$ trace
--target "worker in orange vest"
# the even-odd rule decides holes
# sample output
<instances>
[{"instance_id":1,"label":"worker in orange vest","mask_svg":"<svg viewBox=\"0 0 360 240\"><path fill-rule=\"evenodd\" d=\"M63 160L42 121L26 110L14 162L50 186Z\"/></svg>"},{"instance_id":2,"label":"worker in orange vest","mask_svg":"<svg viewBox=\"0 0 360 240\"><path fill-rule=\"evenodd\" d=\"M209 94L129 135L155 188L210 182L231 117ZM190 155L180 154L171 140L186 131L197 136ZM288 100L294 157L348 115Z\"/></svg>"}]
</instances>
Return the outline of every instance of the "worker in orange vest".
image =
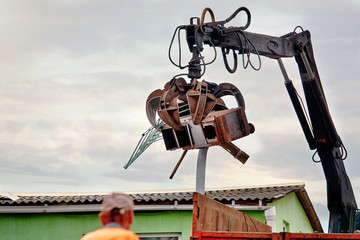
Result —
<instances>
[{"instance_id":1,"label":"worker in orange vest","mask_svg":"<svg viewBox=\"0 0 360 240\"><path fill-rule=\"evenodd\" d=\"M104 240L108 239L117 240L139 240L139 237L133 232L129 230L134 218L134 204L132 199L127 195L120 193L112 193L104 198L102 203L101 210L99 214L99 218L103 226L103 228L94 231L86 234L80 240L96 240L100 239Z\"/></svg>"}]
</instances>

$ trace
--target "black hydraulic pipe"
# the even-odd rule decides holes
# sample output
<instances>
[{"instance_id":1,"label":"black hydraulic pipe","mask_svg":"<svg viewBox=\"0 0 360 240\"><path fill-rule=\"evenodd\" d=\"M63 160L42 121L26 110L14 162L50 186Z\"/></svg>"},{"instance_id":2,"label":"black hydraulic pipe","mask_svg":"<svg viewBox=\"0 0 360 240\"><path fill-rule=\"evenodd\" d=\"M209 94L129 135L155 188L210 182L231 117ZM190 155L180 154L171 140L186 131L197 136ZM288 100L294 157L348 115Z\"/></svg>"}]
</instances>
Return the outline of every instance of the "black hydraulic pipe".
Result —
<instances>
[{"instance_id":1,"label":"black hydraulic pipe","mask_svg":"<svg viewBox=\"0 0 360 240\"><path fill-rule=\"evenodd\" d=\"M312 111L316 118L317 123L312 123L318 125L317 127L320 131L314 134L316 139L326 138L326 141L330 143L335 147L341 147L341 140L340 140L334 124L330 115L324 95L316 79L311 80L303 82L304 91L308 94L306 94L309 108L317 109Z\"/></svg>"},{"instance_id":2,"label":"black hydraulic pipe","mask_svg":"<svg viewBox=\"0 0 360 240\"><path fill-rule=\"evenodd\" d=\"M287 90L292 103L302 128L310 149L312 150L316 149L316 146L315 141L313 135L306 118L302 107L298 98L298 95L294 86L293 85L292 81L286 81L285 84Z\"/></svg>"}]
</instances>

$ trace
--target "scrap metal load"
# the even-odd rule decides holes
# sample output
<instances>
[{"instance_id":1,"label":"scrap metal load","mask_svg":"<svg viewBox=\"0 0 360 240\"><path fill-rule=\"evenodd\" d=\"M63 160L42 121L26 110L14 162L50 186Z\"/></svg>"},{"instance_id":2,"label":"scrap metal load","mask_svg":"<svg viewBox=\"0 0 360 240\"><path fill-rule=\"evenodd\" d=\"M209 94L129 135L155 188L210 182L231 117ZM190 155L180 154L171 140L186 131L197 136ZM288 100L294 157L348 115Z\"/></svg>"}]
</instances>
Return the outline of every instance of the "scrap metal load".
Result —
<instances>
[{"instance_id":1,"label":"scrap metal load","mask_svg":"<svg viewBox=\"0 0 360 240\"><path fill-rule=\"evenodd\" d=\"M162 133L165 145L167 150L173 150L181 148L185 150L202 148L216 145L220 145L245 164L248 157L245 153L238 149L231 141L235 140L248 135L254 132L254 126L248 123L245 113L245 105L243 97L238 88L229 83L223 83L219 85L205 81L199 82L194 78L189 84L182 78L176 78L166 83L163 90L158 89L152 92L147 100L146 109L147 115L150 123ZM233 95L237 101L238 107L230 109L227 108L225 102L220 98L226 95ZM156 112L165 124L160 127L157 127Z\"/></svg>"}]
</instances>

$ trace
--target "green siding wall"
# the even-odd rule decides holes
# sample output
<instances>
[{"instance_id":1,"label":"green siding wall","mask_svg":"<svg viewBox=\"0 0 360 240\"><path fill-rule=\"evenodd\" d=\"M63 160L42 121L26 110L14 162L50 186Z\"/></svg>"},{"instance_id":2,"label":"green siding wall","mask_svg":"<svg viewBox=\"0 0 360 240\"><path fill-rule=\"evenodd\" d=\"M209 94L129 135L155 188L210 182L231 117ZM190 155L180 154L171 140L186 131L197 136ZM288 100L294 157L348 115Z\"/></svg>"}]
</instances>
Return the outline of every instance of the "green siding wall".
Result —
<instances>
[{"instance_id":1,"label":"green siding wall","mask_svg":"<svg viewBox=\"0 0 360 240\"><path fill-rule=\"evenodd\" d=\"M256 210L258 211L252 210L247 210L243 211L240 212L244 212L242 213L246 214L251 217L261 222L265 223L266 221L265 214L263 210Z\"/></svg>"},{"instance_id":2,"label":"green siding wall","mask_svg":"<svg viewBox=\"0 0 360 240\"><path fill-rule=\"evenodd\" d=\"M288 227L287 231L292 232L313 233L313 229L307 216L302 206L295 193L292 193L280 199L275 202L267 205L270 206L275 206L276 210L276 231L280 233L283 229L284 222L288 223Z\"/></svg>"},{"instance_id":3,"label":"green siding wall","mask_svg":"<svg viewBox=\"0 0 360 240\"><path fill-rule=\"evenodd\" d=\"M59 240L68 239L80 239L82 235L90 230L100 227L100 223L97 217L97 214L0 214L0 226L1 240L29 240L38 239L36 240L47 239Z\"/></svg>"},{"instance_id":4,"label":"green siding wall","mask_svg":"<svg viewBox=\"0 0 360 240\"><path fill-rule=\"evenodd\" d=\"M136 213L134 222L131 229L135 232L139 234L148 233L182 233L182 240L187 240L190 238L192 231L192 211L165 211L163 212L154 212L150 213L146 212L142 213Z\"/></svg>"},{"instance_id":5,"label":"green siding wall","mask_svg":"<svg viewBox=\"0 0 360 240\"><path fill-rule=\"evenodd\" d=\"M82 235L101 227L101 224L96 213L84 214L55 214L48 213L44 214L0 214L0 240L31 240L35 239L40 240L65 240L80 239ZM183 240L188 240L191 235L192 221L192 211L164 211L162 212L152 212L136 213L134 221L131 230L137 233L181 233Z\"/></svg>"}]
</instances>

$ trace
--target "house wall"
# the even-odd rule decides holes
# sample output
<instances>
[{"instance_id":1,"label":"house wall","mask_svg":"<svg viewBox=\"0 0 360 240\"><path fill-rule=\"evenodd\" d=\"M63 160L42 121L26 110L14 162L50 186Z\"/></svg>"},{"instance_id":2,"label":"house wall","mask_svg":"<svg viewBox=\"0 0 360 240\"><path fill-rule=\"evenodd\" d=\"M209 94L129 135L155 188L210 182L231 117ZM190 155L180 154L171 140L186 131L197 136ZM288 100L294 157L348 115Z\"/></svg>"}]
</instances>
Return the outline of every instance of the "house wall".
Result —
<instances>
[{"instance_id":1,"label":"house wall","mask_svg":"<svg viewBox=\"0 0 360 240\"><path fill-rule=\"evenodd\" d=\"M240 211L255 219L264 223L266 222L265 214L263 210L243 210L245 211Z\"/></svg>"},{"instance_id":2,"label":"house wall","mask_svg":"<svg viewBox=\"0 0 360 240\"><path fill-rule=\"evenodd\" d=\"M285 231L297 233L295 232L308 233L313 233L313 229L307 216L302 206L295 193L292 193L272 203L268 204L268 206L275 206L276 212L276 228L277 232L283 231L283 226L287 224L287 229Z\"/></svg>"},{"instance_id":3,"label":"house wall","mask_svg":"<svg viewBox=\"0 0 360 240\"><path fill-rule=\"evenodd\" d=\"M0 214L0 226L1 240L31 240L35 239L40 240L47 240L80 239L83 234L92 231L101 227L101 224L96 213L76 214L61 213L57 214L48 213L44 214L40 213L34 214ZM183 240L188 240L191 235L192 221L192 211L164 211L160 212L151 212L135 213L134 222L130 229L138 234L151 233L172 233L181 234Z\"/></svg>"},{"instance_id":4,"label":"house wall","mask_svg":"<svg viewBox=\"0 0 360 240\"><path fill-rule=\"evenodd\" d=\"M91 230L100 227L100 223L97 217L97 214L57 214L47 213L45 214L0 214L0 226L1 240L31 240L36 239L40 240L44 239L48 240L51 239L55 240L72 239L80 239L84 233L86 233Z\"/></svg>"},{"instance_id":5,"label":"house wall","mask_svg":"<svg viewBox=\"0 0 360 240\"><path fill-rule=\"evenodd\" d=\"M192 211L164 211L160 212L151 212L135 213L135 220L132 226L132 230L138 234L155 233L181 233L182 240L188 240L192 233Z\"/></svg>"}]
</instances>

